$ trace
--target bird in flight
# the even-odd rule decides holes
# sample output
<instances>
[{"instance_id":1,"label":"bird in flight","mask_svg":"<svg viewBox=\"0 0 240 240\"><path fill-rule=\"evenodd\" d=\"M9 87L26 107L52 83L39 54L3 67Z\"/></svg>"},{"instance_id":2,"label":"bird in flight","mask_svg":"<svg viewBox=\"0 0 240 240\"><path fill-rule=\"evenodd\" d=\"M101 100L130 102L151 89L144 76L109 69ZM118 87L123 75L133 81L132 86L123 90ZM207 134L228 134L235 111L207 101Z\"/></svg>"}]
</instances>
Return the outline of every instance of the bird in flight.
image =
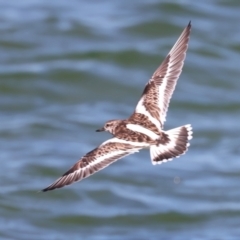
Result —
<instances>
[{"instance_id":1,"label":"bird in flight","mask_svg":"<svg viewBox=\"0 0 240 240\"><path fill-rule=\"evenodd\" d=\"M163 128L170 100L183 67L191 31L191 21L184 30L162 63L153 74L147 83L133 114L128 119L122 120L113 120L107 121L103 127L97 131L105 131L110 132L114 137L104 142L96 148L86 154L65 173L53 183L42 190L44 192L69 185L85 178L106 167L117 160L126 156L137 152L142 149L146 148L150 148L150 157L153 165L160 164L171 160L185 153L188 149L189 145L189 141L192 137L192 128L190 124L182 126L166 131Z\"/></svg>"}]
</instances>

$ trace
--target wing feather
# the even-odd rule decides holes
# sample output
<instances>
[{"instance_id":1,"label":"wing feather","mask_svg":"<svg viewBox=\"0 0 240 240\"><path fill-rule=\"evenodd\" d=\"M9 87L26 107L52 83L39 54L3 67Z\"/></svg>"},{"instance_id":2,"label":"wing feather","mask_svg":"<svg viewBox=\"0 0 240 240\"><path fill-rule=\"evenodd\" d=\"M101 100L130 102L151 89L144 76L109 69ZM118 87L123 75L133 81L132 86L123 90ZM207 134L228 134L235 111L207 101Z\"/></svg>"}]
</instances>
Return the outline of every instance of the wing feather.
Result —
<instances>
[{"instance_id":1,"label":"wing feather","mask_svg":"<svg viewBox=\"0 0 240 240\"><path fill-rule=\"evenodd\" d=\"M41 191L45 191L43 192L59 188L60 188L73 183L81 180L87 177L104 168L121 158L139 151L143 147L140 145L138 146L134 145L127 141L116 138L113 138L106 141L98 147L88 153L84 156L76 163L72 166L69 170L53 183L46 188Z\"/></svg>"},{"instance_id":2,"label":"wing feather","mask_svg":"<svg viewBox=\"0 0 240 240\"><path fill-rule=\"evenodd\" d=\"M159 130L161 130L166 119L166 115L169 104L171 98L176 85L178 79L181 73L184 62L186 56L191 28L191 21L188 25L184 30L162 63L157 69L154 73L152 77L148 82L145 87L141 98L138 103L135 109L135 113L143 114L148 117L151 122L156 125Z\"/></svg>"}]
</instances>

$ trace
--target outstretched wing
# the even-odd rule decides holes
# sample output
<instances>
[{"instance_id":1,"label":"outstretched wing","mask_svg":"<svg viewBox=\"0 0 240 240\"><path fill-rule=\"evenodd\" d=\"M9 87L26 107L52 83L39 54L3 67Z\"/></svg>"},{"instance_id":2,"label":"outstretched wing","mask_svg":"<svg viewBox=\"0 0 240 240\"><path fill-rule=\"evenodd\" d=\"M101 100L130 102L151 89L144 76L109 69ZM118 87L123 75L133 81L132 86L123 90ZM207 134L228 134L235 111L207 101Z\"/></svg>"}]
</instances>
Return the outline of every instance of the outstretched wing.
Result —
<instances>
[{"instance_id":1,"label":"outstretched wing","mask_svg":"<svg viewBox=\"0 0 240 240\"><path fill-rule=\"evenodd\" d=\"M176 85L178 79L181 73L185 58L188 45L191 28L191 22L189 22L188 26L185 28L177 41L162 63L154 73L152 77L146 85L141 98L136 106L135 113L143 114L147 116L151 122L155 124L159 130L161 130L166 119L166 115L170 100Z\"/></svg>"},{"instance_id":2,"label":"outstretched wing","mask_svg":"<svg viewBox=\"0 0 240 240\"><path fill-rule=\"evenodd\" d=\"M69 185L73 183L81 180L87 177L104 168L121 158L139 151L143 147L144 143L133 143L117 138L113 138L108 140L103 143L98 147L88 153L83 157L75 164L69 170L53 183L41 191L45 191L52 190L58 188L64 187L65 185Z\"/></svg>"}]
</instances>

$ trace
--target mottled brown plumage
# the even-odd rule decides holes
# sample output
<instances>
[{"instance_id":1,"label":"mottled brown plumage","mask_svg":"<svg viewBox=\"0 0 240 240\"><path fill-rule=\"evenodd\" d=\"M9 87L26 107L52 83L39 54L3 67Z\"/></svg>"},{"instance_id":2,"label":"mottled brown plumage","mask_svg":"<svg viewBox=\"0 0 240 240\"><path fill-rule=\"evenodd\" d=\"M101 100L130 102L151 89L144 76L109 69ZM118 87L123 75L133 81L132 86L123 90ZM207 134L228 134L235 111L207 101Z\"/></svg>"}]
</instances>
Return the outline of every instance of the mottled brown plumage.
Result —
<instances>
[{"instance_id":1,"label":"mottled brown plumage","mask_svg":"<svg viewBox=\"0 0 240 240\"><path fill-rule=\"evenodd\" d=\"M152 123L146 115L139 113L133 113L127 121L131 122L131 123L140 125L148 129L149 129L155 133L160 135L160 133L158 129L155 124Z\"/></svg>"},{"instance_id":2,"label":"mottled brown plumage","mask_svg":"<svg viewBox=\"0 0 240 240\"><path fill-rule=\"evenodd\" d=\"M104 168L119 159L133 153L137 152L141 149L146 148L150 148L150 154L152 163L157 164L168 161L183 154L187 151L189 145L188 141L192 138L192 129L190 125L182 126L165 132L163 128L169 103L171 97L182 69L186 54L191 27L190 23L182 33L177 41L167 56L151 77L145 87L142 95L137 105L133 114L126 120L113 120L107 121L103 127L96 131L109 131L114 137L104 142L99 146L85 155L64 174L52 184L42 191L53 190L83 179Z\"/></svg>"},{"instance_id":3,"label":"mottled brown plumage","mask_svg":"<svg viewBox=\"0 0 240 240\"><path fill-rule=\"evenodd\" d=\"M151 78L148 82L145 87L141 98L136 107L135 112L144 114L148 114L149 119L155 123L159 129L162 129L166 119L166 115L170 100L181 72L186 54L191 28L191 23L189 23L182 33L177 41L167 56L162 63L157 69L154 73ZM153 120L158 119L158 123Z\"/></svg>"},{"instance_id":4,"label":"mottled brown plumage","mask_svg":"<svg viewBox=\"0 0 240 240\"><path fill-rule=\"evenodd\" d=\"M102 169L106 167L110 164L119 159L132 153L137 152L140 148L133 149L132 145L125 143L121 143L115 144L116 142L112 141L101 145L88 153L83 157L66 172L57 180L53 184L42 190L45 191L52 190L56 188L59 188L63 186L71 184L73 181L77 181L85 178ZM96 159L97 158L105 156L112 152L116 152L119 151L119 153L113 155L106 158L102 161L95 163Z\"/></svg>"},{"instance_id":5,"label":"mottled brown plumage","mask_svg":"<svg viewBox=\"0 0 240 240\"><path fill-rule=\"evenodd\" d=\"M160 112L161 110L158 105L159 98L158 94L159 95L158 85L152 80L150 80L148 84L146 86L143 93L143 96L145 96L143 100L143 105L147 110L153 118L157 119L161 124L161 128L163 127L160 117Z\"/></svg>"}]
</instances>

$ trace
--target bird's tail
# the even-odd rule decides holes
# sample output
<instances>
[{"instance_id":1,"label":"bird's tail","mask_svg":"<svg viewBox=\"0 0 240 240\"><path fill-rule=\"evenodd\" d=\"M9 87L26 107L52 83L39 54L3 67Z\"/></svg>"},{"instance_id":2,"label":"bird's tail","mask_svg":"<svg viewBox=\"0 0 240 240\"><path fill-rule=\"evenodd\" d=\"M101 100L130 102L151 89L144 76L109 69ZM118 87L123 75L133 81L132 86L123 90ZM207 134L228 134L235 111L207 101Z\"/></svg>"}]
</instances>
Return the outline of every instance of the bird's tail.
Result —
<instances>
[{"instance_id":1,"label":"bird's tail","mask_svg":"<svg viewBox=\"0 0 240 240\"><path fill-rule=\"evenodd\" d=\"M150 155L153 166L154 165L169 161L176 157L178 157L186 152L190 144L188 141L192 138L192 128L190 124L187 125L172 129L163 133L163 137L161 137L159 145L154 145L150 147Z\"/></svg>"}]
</instances>

